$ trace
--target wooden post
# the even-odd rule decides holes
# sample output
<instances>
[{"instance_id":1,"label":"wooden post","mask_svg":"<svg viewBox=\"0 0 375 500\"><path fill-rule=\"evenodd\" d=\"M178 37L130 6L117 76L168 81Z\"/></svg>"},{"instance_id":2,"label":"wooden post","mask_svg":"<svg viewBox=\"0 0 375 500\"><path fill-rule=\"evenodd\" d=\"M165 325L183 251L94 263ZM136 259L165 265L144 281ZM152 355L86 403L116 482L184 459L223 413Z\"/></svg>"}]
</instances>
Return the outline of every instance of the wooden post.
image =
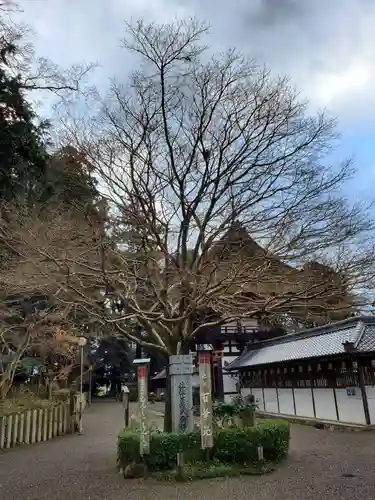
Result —
<instances>
[{"instance_id":1,"label":"wooden post","mask_svg":"<svg viewBox=\"0 0 375 500\"><path fill-rule=\"evenodd\" d=\"M47 441L48 435L48 411L47 409L43 409L42 412L43 412L42 425L42 441Z\"/></svg>"},{"instance_id":2,"label":"wooden post","mask_svg":"<svg viewBox=\"0 0 375 500\"><path fill-rule=\"evenodd\" d=\"M20 443L24 443L24 430L25 414L23 411L19 416L19 430L18 428L19 441Z\"/></svg>"},{"instance_id":3,"label":"wooden post","mask_svg":"<svg viewBox=\"0 0 375 500\"><path fill-rule=\"evenodd\" d=\"M13 415L8 415L7 423L6 436L6 441L5 448L10 448L12 444L12 431L13 419Z\"/></svg>"},{"instance_id":4,"label":"wooden post","mask_svg":"<svg viewBox=\"0 0 375 500\"><path fill-rule=\"evenodd\" d=\"M336 389L337 388L333 387L333 392L335 408L336 413L337 421L340 421L339 411L337 399Z\"/></svg>"},{"instance_id":5,"label":"wooden post","mask_svg":"<svg viewBox=\"0 0 375 500\"><path fill-rule=\"evenodd\" d=\"M125 428L129 427L129 389L126 387L125 387L122 392L122 402L124 410L124 422Z\"/></svg>"},{"instance_id":6,"label":"wooden post","mask_svg":"<svg viewBox=\"0 0 375 500\"><path fill-rule=\"evenodd\" d=\"M358 367L359 381L363 404L364 409L365 419L367 425L371 425L371 421L369 409L368 400L365 386L365 382L363 370L363 366L359 365Z\"/></svg>"},{"instance_id":7,"label":"wooden post","mask_svg":"<svg viewBox=\"0 0 375 500\"><path fill-rule=\"evenodd\" d=\"M62 404L60 405L59 406L59 435L63 434L64 422L64 405Z\"/></svg>"},{"instance_id":8,"label":"wooden post","mask_svg":"<svg viewBox=\"0 0 375 500\"><path fill-rule=\"evenodd\" d=\"M54 409L50 408L48 410L48 429L47 440L48 440L52 439L53 435L53 410Z\"/></svg>"},{"instance_id":9,"label":"wooden post","mask_svg":"<svg viewBox=\"0 0 375 500\"><path fill-rule=\"evenodd\" d=\"M316 409L314 393L314 382L311 371L310 370L309 374L311 389L312 402L313 408L314 418L316 418Z\"/></svg>"},{"instance_id":10,"label":"wooden post","mask_svg":"<svg viewBox=\"0 0 375 500\"><path fill-rule=\"evenodd\" d=\"M292 395L293 401L294 415L297 415L296 407L295 394L294 390L294 386L292 385ZM295 382L293 380L292 384Z\"/></svg>"},{"instance_id":11,"label":"wooden post","mask_svg":"<svg viewBox=\"0 0 375 500\"><path fill-rule=\"evenodd\" d=\"M31 434L30 438L31 444L34 444L36 440L36 434L37 416L37 410L33 410L31 413Z\"/></svg>"},{"instance_id":12,"label":"wooden post","mask_svg":"<svg viewBox=\"0 0 375 500\"><path fill-rule=\"evenodd\" d=\"M183 479L184 473L184 458L183 453L179 452L177 454L177 478L179 479Z\"/></svg>"},{"instance_id":13,"label":"wooden post","mask_svg":"<svg viewBox=\"0 0 375 500\"><path fill-rule=\"evenodd\" d=\"M25 427L24 440L25 444L30 444L30 435L31 417L31 412L30 410L25 413Z\"/></svg>"},{"instance_id":14,"label":"wooden post","mask_svg":"<svg viewBox=\"0 0 375 500\"><path fill-rule=\"evenodd\" d=\"M36 440L37 442L41 442L42 440L43 420L43 409L38 409L37 412L37 429Z\"/></svg>"},{"instance_id":15,"label":"wooden post","mask_svg":"<svg viewBox=\"0 0 375 500\"><path fill-rule=\"evenodd\" d=\"M201 435L201 445L202 449L207 450L207 459L209 459L210 450L213 446L213 439L212 398L211 367L211 352L199 352L199 366L200 388L200 413Z\"/></svg>"},{"instance_id":16,"label":"wooden post","mask_svg":"<svg viewBox=\"0 0 375 500\"><path fill-rule=\"evenodd\" d=\"M5 440L6 424L7 418L6 416L2 416L1 418L0 416L0 450L4 448L5 446Z\"/></svg>"},{"instance_id":17,"label":"wooden post","mask_svg":"<svg viewBox=\"0 0 375 500\"><path fill-rule=\"evenodd\" d=\"M19 439L19 432L18 434L19 428L19 416L18 414L14 414L13 417L13 427L12 438L13 446L16 446L20 440Z\"/></svg>"},{"instance_id":18,"label":"wooden post","mask_svg":"<svg viewBox=\"0 0 375 500\"><path fill-rule=\"evenodd\" d=\"M137 372L138 378L138 398L139 406L141 435L140 438L140 456L143 457L149 454L150 448L150 436L148 426L148 365L144 362L140 362L138 368Z\"/></svg>"},{"instance_id":19,"label":"wooden post","mask_svg":"<svg viewBox=\"0 0 375 500\"><path fill-rule=\"evenodd\" d=\"M58 407L55 406L53 409L53 437L56 437L58 434Z\"/></svg>"},{"instance_id":20,"label":"wooden post","mask_svg":"<svg viewBox=\"0 0 375 500\"><path fill-rule=\"evenodd\" d=\"M64 405L64 427L63 432L66 433L69 431L69 424L70 408L70 404L68 401L68 403Z\"/></svg>"},{"instance_id":21,"label":"wooden post","mask_svg":"<svg viewBox=\"0 0 375 500\"><path fill-rule=\"evenodd\" d=\"M88 401L88 405L91 405L92 399L92 366L90 366L89 373L89 384Z\"/></svg>"}]
</instances>

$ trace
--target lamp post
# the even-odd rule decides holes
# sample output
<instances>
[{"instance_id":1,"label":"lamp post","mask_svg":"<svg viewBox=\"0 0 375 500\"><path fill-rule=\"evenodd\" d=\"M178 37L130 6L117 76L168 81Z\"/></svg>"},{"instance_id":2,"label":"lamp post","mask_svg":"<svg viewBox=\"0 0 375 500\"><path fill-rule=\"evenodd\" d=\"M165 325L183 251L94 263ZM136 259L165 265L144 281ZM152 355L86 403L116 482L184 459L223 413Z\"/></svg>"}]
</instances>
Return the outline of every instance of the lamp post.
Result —
<instances>
[{"instance_id":1,"label":"lamp post","mask_svg":"<svg viewBox=\"0 0 375 500\"><path fill-rule=\"evenodd\" d=\"M89 385L88 400L88 404L91 405L92 399L92 366L90 366L89 371Z\"/></svg>"},{"instance_id":2,"label":"lamp post","mask_svg":"<svg viewBox=\"0 0 375 500\"><path fill-rule=\"evenodd\" d=\"M79 412L79 423L78 430L79 434L83 434L83 381L84 359L84 348L87 343L87 339L82 336L78 338L78 344L80 348L80 389Z\"/></svg>"}]
</instances>

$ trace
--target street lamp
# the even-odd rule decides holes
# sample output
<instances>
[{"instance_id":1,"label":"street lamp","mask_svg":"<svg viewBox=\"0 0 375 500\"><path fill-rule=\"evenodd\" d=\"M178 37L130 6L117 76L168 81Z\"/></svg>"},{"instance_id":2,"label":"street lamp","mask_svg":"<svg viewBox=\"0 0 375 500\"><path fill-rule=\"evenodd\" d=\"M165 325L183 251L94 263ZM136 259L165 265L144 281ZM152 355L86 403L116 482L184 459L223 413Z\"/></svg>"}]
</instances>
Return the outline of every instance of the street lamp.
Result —
<instances>
[{"instance_id":1,"label":"street lamp","mask_svg":"<svg viewBox=\"0 0 375 500\"><path fill-rule=\"evenodd\" d=\"M80 392L79 415L79 424L78 428L79 434L83 434L83 381L84 359L84 348L87 343L87 339L82 336L78 338L78 344L80 348Z\"/></svg>"}]
</instances>

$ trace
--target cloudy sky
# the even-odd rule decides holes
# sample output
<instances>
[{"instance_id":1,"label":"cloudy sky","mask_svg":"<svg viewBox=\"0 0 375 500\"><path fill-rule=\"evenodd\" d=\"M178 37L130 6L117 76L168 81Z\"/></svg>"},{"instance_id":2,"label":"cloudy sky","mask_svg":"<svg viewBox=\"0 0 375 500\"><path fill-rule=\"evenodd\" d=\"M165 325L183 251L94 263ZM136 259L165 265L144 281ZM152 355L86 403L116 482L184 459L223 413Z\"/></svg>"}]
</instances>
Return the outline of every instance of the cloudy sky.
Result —
<instances>
[{"instance_id":1,"label":"cloudy sky","mask_svg":"<svg viewBox=\"0 0 375 500\"><path fill-rule=\"evenodd\" d=\"M19 0L24 11L18 17L33 26L37 34L36 47L38 55L48 57L58 64L69 66L73 63L96 61L102 66L93 77L98 86L105 88L109 76L125 77L132 64L126 54L118 45L124 31L123 21L141 17L162 22L178 17L193 15L211 24L209 43L218 50L235 45L276 72L290 75L294 83L310 100L313 107L325 107L338 117L342 138L340 149L335 153L340 158L354 156L358 172L353 196L371 198L375 179L375 0L120 0Z\"/></svg>"}]
</instances>

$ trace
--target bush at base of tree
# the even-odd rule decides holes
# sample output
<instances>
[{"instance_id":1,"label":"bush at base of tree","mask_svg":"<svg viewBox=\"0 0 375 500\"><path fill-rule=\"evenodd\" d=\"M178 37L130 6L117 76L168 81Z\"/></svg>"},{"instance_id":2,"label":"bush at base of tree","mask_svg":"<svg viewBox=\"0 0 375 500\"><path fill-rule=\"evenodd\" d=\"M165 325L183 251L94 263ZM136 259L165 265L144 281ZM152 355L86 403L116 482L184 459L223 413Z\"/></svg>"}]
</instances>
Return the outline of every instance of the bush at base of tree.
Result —
<instances>
[{"instance_id":1,"label":"bush at base of tree","mask_svg":"<svg viewBox=\"0 0 375 500\"><path fill-rule=\"evenodd\" d=\"M258 447L263 446L264 460L268 462L277 462L286 457L289 447L290 430L288 422L276 420L264 420L255 426L249 427L237 427L221 429L215 433L214 444L210 457L212 461L228 465L235 464L243 466L258 463ZM151 472L173 470L176 466L176 458L178 453L183 452L185 464L203 462L205 458L204 452L201 448L201 438L199 432L181 434L175 433L152 432L150 438L150 453L146 458L147 469ZM141 463L140 450L140 434L126 429L118 436L117 457L118 467L124 470L131 465Z\"/></svg>"}]
</instances>

